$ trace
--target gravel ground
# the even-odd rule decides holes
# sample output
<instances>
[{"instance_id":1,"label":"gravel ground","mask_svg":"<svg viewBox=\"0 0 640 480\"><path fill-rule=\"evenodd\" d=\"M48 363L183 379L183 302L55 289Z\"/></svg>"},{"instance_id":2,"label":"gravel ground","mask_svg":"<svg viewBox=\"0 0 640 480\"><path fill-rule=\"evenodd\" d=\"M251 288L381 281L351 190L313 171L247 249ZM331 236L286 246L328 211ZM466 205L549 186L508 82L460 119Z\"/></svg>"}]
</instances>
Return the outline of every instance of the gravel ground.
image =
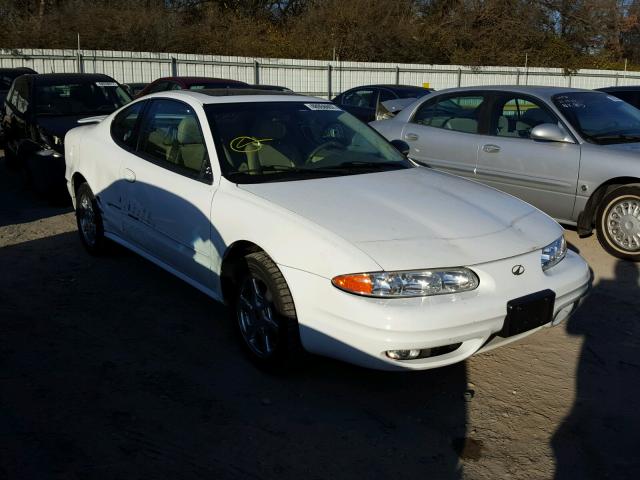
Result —
<instances>
[{"instance_id":1,"label":"gravel ground","mask_svg":"<svg viewBox=\"0 0 640 480\"><path fill-rule=\"evenodd\" d=\"M278 377L260 372L244 359L235 341L225 308L146 261L119 248L106 258L94 259L82 251L70 207L52 207L35 197L0 161L0 479L222 479L342 478L517 479L640 479L640 459L636 442L640 436L639 271L635 264L617 261L603 252L594 237L581 239L568 230L568 241L592 264L595 288L583 307L567 324L545 330L518 343L474 357L464 363L432 371L399 374L370 371L325 359L313 358L302 371Z\"/></svg>"}]
</instances>

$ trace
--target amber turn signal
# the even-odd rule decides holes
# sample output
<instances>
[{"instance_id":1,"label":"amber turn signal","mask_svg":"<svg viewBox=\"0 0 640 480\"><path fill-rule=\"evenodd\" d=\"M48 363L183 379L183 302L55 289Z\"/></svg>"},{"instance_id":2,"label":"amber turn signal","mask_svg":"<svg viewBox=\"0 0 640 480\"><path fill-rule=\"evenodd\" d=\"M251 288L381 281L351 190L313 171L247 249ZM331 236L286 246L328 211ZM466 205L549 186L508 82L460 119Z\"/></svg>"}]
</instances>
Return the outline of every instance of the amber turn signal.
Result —
<instances>
[{"instance_id":1,"label":"amber turn signal","mask_svg":"<svg viewBox=\"0 0 640 480\"><path fill-rule=\"evenodd\" d=\"M373 283L369 274L349 274L335 277L332 280L333 285L341 289L352 293L370 295L373 293Z\"/></svg>"}]
</instances>

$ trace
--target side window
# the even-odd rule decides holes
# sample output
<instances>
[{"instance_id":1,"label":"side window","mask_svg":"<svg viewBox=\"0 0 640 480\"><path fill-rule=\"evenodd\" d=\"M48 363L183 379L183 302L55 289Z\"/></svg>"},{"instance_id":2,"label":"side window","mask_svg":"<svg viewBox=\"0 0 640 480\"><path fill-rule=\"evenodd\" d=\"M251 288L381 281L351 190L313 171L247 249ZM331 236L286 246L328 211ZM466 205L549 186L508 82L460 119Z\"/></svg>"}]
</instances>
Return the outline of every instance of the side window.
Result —
<instances>
[{"instance_id":1,"label":"side window","mask_svg":"<svg viewBox=\"0 0 640 480\"><path fill-rule=\"evenodd\" d=\"M165 168L190 177L211 182L211 171L204 140L195 112L189 105L181 102L169 100L157 100L152 102L146 114L139 144L139 153L144 157Z\"/></svg>"},{"instance_id":2,"label":"side window","mask_svg":"<svg viewBox=\"0 0 640 480\"><path fill-rule=\"evenodd\" d=\"M115 117L111 125L111 134L114 141L124 148L130 150L135 150L137 139L136 128L138 121L146 103L144 102L138 102L125 109Z\"/></svg>"},{"instance_id":3,"label":"side window","mask_svg":"<svg viewBox=\"0 0 640 480\"><path fill-rule=\"evenodd\" d=\"M27 110L29 106L29 87L27 79L19 77L14 81L12 99L11 103L15 108L18 113L24 114Z\"/></svg>"},{"instance_id":4,"label":"side window","mask_svg":"<svg viewBox=\"0 0 640 480\"><path fill-rule=\"evenodd\" d=\"M513 97L503 97L502 101L497 102L492 121L491 133L501 137L530 138L531 131L534 127L543 123L548 123L557 124L558 121L540 101L540 103L527 98Z\"/></svg>"},{"instance_id":5,"label":"side window","mask_svg":"<svg viewBox=\"0 0 640 480\"><path fill-rule=\"evenodd\" d=\"M390 91L385 89L381 89L380 92L380 96L379 101L382 102L390 100L393 100L397 98L395 94L394 94Z\"/></svg>"},{"instance_id":6,"label":"side window","mask_svg":"<svg viewBox=\"0 0 640 480\"><path fill-rule=\"evenodd\" d=\"M478 133L479 126L483 109L486 104L484 95L480 94L468 94L466 95L438 97L421 105L414 116L412 122L417 124L467 133Z\"/></svg>"},{"instance_id":7,"label":"side window","mask_svg":"<svg viewBox=\"0 0 640 480\"><path fill-rule=\"evenodd\" d=\"M355 90L345 93L342 100L342 105L347 106L357 107L364 108L375 108L377 100L377 91L373 89L362 89L358 90Z\"/></svg>"},{"instance_id":8,"label":"side window","mask_svg":"<svg viewBox=\"0 0 640 480\"><path fill-rule=\"evenodd\" d=\"M183 88L178 84L173 82L169 82L168 86L168 90L180 90Z\"/></svg>"},{"instance_id":9,"label":"side window","mask_svg":"<svg viewBox=\"0 0 640 480\"><path fill-rule=\"evenodd\" d=\"M150 90L149 89L149 93L154 93L168 90L169 88L169 83L165 81L162 81L152 86Z\"/></svg>"}]
</instances>

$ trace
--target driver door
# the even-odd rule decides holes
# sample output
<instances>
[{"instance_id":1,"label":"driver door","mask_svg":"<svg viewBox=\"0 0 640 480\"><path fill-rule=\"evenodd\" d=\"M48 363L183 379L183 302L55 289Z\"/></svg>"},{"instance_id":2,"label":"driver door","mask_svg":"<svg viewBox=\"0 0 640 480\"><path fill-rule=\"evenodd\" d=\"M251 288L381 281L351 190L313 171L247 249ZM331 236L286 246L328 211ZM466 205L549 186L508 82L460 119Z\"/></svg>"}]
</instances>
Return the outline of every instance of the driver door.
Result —
<instances>
[{"instance_id":1,"label":"driver door","mask_svg":"<svg viewBox=\"0 0 640 480\"><path fill-rule=\"evenodd\" d=\"M534 141L529 136L534 127L543 123L552 123L562 126L561 122L541 100L527 96L505 93L497 98L493 104L490 131L491 136L484 137L478 155L477 180L481 182L511 194L530 203L556 219L567 220L571 218L575 201L580 159L580 145L572 143Z\"/></svg>"},{"instance_id":2,"label":"driver door","mask_svg":"<svg viewBox=\"0 0 640 480\"><path fill-rule=\"evenodd\" d=\"M128 155L122 165L123 191L126 220L124 226L128 238L132 239L138 246L175 270L209 289L214 287L216 279L211 270L212 258L216 253L212 243L212 231L210 219L211 204L216 188L213 184L208 153L198 118L192 106L179 101L167 99L154 99L145 112L138 144L137 155Z\"/></svg>"}]
</instances>

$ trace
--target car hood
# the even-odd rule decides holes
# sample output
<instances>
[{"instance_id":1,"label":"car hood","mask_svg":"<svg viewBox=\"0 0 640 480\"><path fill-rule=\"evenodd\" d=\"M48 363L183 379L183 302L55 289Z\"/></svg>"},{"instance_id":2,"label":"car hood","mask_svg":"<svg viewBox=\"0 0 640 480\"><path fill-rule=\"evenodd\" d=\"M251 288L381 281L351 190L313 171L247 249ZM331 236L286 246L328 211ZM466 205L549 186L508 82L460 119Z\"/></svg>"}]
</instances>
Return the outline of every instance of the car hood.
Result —
<instances>
[{"instance_id":1,"label":"car hood","mask_svg":"<svg viewBox=\"0 0 640 480\"><path fill-rule=\"evenodd\" d=\"M555 221L530 205L511 196L468 180L420 167L403 170L310 180L239 185L241 188L309 220L354 244L386 270L471 265L513 256L542 248L561 235L562 229Z\"/></svg>"}]
</instances>

